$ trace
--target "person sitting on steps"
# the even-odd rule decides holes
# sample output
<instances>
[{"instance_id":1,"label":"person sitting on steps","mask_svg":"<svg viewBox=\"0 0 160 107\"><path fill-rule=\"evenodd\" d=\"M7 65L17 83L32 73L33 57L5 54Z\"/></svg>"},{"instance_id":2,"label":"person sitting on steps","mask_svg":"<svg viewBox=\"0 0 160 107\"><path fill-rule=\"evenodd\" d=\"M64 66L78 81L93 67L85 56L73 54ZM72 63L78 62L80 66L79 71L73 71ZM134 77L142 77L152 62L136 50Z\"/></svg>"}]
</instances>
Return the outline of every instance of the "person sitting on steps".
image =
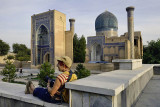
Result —
<instances>
[{"instance_id":1,"label":"person sitting on steps","mask_svg":"<svg viewBox=\"0 0 160 107\"><path fill-rule=\"evenodd\" d=\"M58 62L57 66L59 70L59 71L64 72L57 76L57 78L55 80L47 78L46 77L46 82L48 79L47 88L38 87L36 88L31 81L27 81L29 82L26 84L25 94L33 94L33 96L35 96L39 98L44 101L46 101L52 103L62 103L63 101L68 103L69 101L69 90L64 88L65 83L71 81L76 80L77 78L76 74L73 73L70 69L72 64L72 60L67 56L64 56L56 58ZM52 81L52 85L51 83Z\"/></svg>"}]
</instances>

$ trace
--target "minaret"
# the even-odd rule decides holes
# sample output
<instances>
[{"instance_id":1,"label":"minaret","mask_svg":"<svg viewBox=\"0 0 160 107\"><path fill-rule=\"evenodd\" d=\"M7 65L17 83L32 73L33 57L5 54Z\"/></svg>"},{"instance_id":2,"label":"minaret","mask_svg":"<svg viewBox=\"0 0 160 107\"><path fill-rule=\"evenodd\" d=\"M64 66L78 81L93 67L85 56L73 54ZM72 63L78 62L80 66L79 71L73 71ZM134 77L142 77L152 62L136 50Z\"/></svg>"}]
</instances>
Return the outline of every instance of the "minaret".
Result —
<instances>
[{"instance_id":1,"label":"minaret","mask_svg":"<svg viewBox=\"0 0 160 107\"><path fill-rule=\"evenodd\" d=\"M69 19L70 25L70 31L72 31L74 35L74 28L75 19Z\"/></svg>"},{"instance_id":2,"label":"minaret","mask_svg":"<svg viewBox=\"0 0 160 107\"><path fill-rule=\"evenodd\" d=\"M130 49L131 59L132 59L136 58L134 56L134 17L133 16L134 8L135 7L131 6L126 8L128 21L128 38L130 42Z\"/></svg>"},{"instance_id":3,"label":"minaret","mask_svg":"<svg viewBox=\"0 0 160 107\"><path fill-rule=\"evenodd\" d=\"M75 19L69 19L70 25L70 30L65 32L65 55L70 57L72 60L73 62L73 43L74 31L74 27Z\"/></svg>"}]
</instances>

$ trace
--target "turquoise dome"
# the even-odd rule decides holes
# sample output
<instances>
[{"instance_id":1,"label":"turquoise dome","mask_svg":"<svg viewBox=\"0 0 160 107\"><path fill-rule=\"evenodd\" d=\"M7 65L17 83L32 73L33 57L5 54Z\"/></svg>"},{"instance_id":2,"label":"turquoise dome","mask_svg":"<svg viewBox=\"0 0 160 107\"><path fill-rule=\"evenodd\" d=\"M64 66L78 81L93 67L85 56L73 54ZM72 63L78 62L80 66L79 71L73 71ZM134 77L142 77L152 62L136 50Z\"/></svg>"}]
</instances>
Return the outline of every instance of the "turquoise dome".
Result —
<instances>
[{"instance_id":1,"label":"turquoise dome","mask_svg":"<svg viewBox=\"0 0 160 107\"><path fill-rule=\"evenodd\" d=\"M102 13L96 18L95 23L95 30L98 31L103 31L112 30L117 31L118 29L118 22L116 17L114 17L116 16L111 13L107 11L106 11Z\"/></svg>"}]
</instances>

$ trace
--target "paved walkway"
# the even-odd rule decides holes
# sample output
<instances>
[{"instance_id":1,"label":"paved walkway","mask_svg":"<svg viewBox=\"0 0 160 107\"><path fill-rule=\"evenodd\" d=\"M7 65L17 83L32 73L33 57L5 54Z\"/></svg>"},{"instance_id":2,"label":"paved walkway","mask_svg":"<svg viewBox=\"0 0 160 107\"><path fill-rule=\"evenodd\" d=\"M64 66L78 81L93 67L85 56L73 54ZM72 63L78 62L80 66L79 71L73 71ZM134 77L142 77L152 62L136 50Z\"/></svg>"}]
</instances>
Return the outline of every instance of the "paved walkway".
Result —
<instances>
[{"instance_id":1,"label":"paved walkway","mask_svg":"<svg viewBox=\"0 0 160 107\"><path fill-rule=\"evenodd\" d=\"M154 75L147 85L145 89L143 91L138 101L135 106L136 107L160 107L160 75Z\"/></svg>"}]
</instances>

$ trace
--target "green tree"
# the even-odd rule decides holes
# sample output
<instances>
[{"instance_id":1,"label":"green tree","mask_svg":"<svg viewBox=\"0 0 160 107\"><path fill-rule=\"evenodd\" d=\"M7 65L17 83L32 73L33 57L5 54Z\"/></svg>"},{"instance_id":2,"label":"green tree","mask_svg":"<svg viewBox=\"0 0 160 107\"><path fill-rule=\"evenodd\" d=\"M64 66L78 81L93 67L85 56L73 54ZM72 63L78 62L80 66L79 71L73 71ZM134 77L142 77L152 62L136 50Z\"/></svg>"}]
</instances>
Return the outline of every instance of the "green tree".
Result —
<instances>
[{"instance_id":1,"label":"green tree","mask_svg":"<svg viewBox=\"0 0 160 107\"><path fill-rule=\"evenodd\" d=\"M90 76L91 72L90 74L90 70L86 69L83 65L84 64L78 64L76 67L75 74L77 75L78 79L84 78Z\"/></svg>"},{"instance_id":2,"label":"green tree","mask_svg":"<svg viewBox=\"0 0 160 107\"><path fill-rule=\"evenodd\" d=\"M1 80L8 82L13 82L15 77L16 77L16 73L14 72L16 72L16 68L14 64L11 63L13 62L10 62L9 60L7 61L6 62L5 68L2 70L2 75L5 77Z\"/></svg>"},{"instance_id":3,"label":"green tree","mask_svg":"<svg viewBox=\"0 0 160 107\"><path fill-rule=\"evenodd\" d=\"M85 51L86 47L86 41L84 36L82 35L79 41L79 47L81 51L80 52L80 56L79 54L80 58L79 60L81 61L78 61L82 63L85 62L86 49Z\"/></svg>"},{"instance_id":4,"label":"green tree","mask_svg":"<svg viewBox=\"0 0 160 107\"><path fill-rule=\"evenodd\" d=\"M25 46L27 45L15 43L12 45L13 49L13 53L18 53L20 51L25 51L26 52L28 48Z\"/></svg>"},{"instance_id":5,"label":"green tree","mask_svg":"<svg viewBox=\"0 0 160 107\"><path fill-rule=\"evenodd\" d=\"M79 39L77 35L78 34L75 34L73 40L73 54L74 62L76 63L80 62L81 63L85 62L85 58L86 50L85 52L86 46L86 41L84 36L82 35Z\"/></svg>"},{"instance_id":6,"label":"green tree","mask_svg":"<svg viewBox=\"0 0 160 107\"><path fill-rule=\"evenodd\" d=\"M45 63L41 65L40 72L38 75L39 83L40 86L45 87L47 86L47 83L45 81L45 77L47 76L51 78L55 77L54 76L54 74L55 70L51 68L51 64L49 62L45 62Z\"/></svg>"},{"instance_id":7,"label":"green tree","mask_svg":"<svg viewBox=\"0 0 160 107\"><path fill-rule=\"evenodd\" d=\"M1 40L0 41L0 56L5 55L7 54L10 49L9 45Z\"/></svg>"},{"instance_id":8,"label":"green tree","mask_svg":"<svg viewBox=\"0 0 160 107\"><path fill-rule=\"evenodd\" d=\"M79 48L78 50L79 44L79 39L76 33L75 34L73 40L73 58L74 62L78 62L78 58Z\"/></svg>"},{"instance_id":9,"label":"green tree","mask_svg":"<svg viewBox=\"0 0 160 107\"><path fill-rule=\"evenodd\" d=\"M16 54L16 59L20 61L29 61L30 59L30 55L27 55L26 52L20 51Z\"/></svg>"},{"instance_id":10,"label":"green tree","mask_svg":"<svg viewBox=\"0 0 160 107\"><path fill-rule=\"evenodd\" d=\"M143 47L143 63L146 64L159 64L160 62L160 54L159 56L160 50L160 39L156 40L158 41L150 40L152 41L148 42L148 45Z\"/></svg>"},{"instance_id":11,"label":"green tree","mask_svg":"<svg viewBox=\"0 0 160 107\"><path fill-rule=\"evenodd\" d=\"M12 45L13 49L13 52L16 53L16 60L23 61L29 61L30 60L30 56L31 54L30 49L29 49L25 46L27 45L21 44L16 43Z\"/></svg>"}]
</instances>

